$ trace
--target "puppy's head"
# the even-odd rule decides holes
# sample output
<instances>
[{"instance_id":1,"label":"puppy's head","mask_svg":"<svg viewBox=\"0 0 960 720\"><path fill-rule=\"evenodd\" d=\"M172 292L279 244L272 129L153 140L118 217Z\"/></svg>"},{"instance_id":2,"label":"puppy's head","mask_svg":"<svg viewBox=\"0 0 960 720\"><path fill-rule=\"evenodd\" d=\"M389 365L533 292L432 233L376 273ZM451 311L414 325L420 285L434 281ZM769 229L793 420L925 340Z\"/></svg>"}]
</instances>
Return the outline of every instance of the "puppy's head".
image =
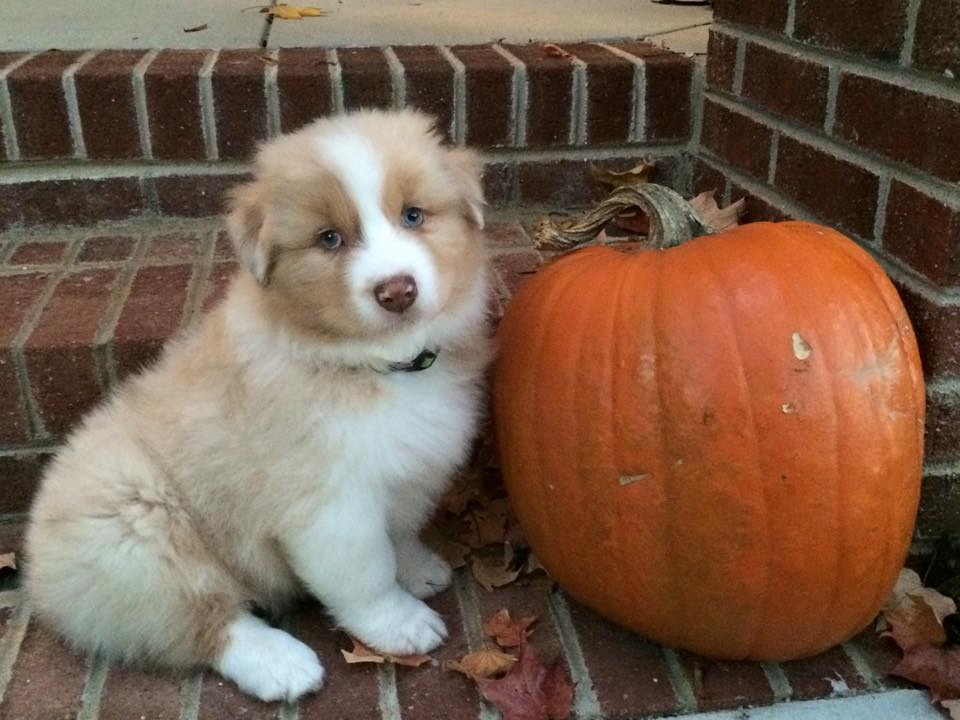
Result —
<instances>
[{"instance_id":1,"label":"puppy's head","mask_svg":"<svg viewBox=\"0 0 960 720\"><path fill-rule=\"evenodd\" d=\"M331 340L373 340L424 327L444 316L460 313L477 304L486 264L480 230L483 224L479 159L469 150L443 148L427 117L414 112L365 112L323 120L266 144L258 154L254 180L233 192L227 225L242 263L258 282L269 307L283 320L301 331Z\"/></svg>"}]
</instances>

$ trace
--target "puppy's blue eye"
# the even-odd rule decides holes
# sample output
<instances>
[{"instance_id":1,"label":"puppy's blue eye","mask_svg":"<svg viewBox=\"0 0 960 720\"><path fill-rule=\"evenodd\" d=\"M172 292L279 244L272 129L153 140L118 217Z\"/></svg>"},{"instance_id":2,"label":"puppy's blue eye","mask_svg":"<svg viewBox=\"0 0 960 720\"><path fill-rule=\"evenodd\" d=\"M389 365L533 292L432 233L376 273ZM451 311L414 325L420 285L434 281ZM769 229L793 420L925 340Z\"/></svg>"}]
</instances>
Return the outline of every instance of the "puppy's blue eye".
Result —
<instances>
[{"instance_id":1,"label":"puppy's blue eye","mask_svg":"<svg viewBox=\"0 0 960 720\"><path fill-rule=\"evenodd\" d=\"M424 218L422 209L418 207L405 207L401 215L403 224L407 227L414 228L420 226L423 222Z\"/></svg>"},{"instance_id":2,"label":"puppy's blue eye","mask_svg":"<svg viewBox=\"0 0 960 720\"><path fill-rule=\"evenodd\" d=\"M341 234L335 230L324 230L317 233L316 238L316 244L326 250L335 250L342 246L343 242Z\"/></svg>"}]
</instances>

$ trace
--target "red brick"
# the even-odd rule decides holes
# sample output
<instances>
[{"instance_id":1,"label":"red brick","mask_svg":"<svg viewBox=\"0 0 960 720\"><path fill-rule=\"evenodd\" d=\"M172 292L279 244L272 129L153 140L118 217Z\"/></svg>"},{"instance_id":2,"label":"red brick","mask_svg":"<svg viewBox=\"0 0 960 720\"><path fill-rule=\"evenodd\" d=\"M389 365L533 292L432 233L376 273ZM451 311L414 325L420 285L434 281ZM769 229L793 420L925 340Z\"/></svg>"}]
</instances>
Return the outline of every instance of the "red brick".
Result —
<instances>
[{"instance_id":1,"label":"red brick","mask_svg":"<svg viewBox=\"0 0 960 720\"><path fill-rule=\"evenodd\" d=\"M458 673L451 673L443 664L462 658L469 650L464 632L456 596L451 589L426 602L444 618L450 634L442 646L431 654L437 663L415 669L396 667L398 701L404 720L436 720L441 707L443 720L476 720L479 706L479 698L472 682Z\"/></svg>"},{"instance_id":2,"label":"red brick","mask_svg":"<svg viewBox=\"0 0 960 720\"><path fill-rule=\"evenodd\" d=\"M773 692L760 663L719 661L702 658L682 652L680 659L696 697L698 710L707 711L748 706L770 705L774 699Z\"/></svg>"},{"instance_id":3,"label":"red brick","mask_svg":"<svg viewBox=\"0 0 960 720\"><path fill-rule=\"evenodd\" d=\"M952 72L954 78L960 77L960 0L929 0L921 4L917 20L913 56L913 62L915 67L937 73Z\"/></svg>"},{"instance_id":4,"label":"red brick","mask_svg":"<svg viewBox=\"0 0 960 720\"><path fill-rule=\"evenodd\" d=\"M586 97L584 101L586 106L587 142L591 144L628 142L634 101L634 64L595 44L576 44L566 44L562 47L586 64Z\"/></svg>"},{"instance_id":5,"label":"red brick","mask_svg":"<svg viewBox=\"0 0 960 720\"><path fill-rule=\"evenodd\" d=\"M156 56L147 69L144 76L153 157L158 159L171 160L205 159L206 152L202 128L198 74L207 55L207 51L177 50L163 50Z\"/></svg>"},{"instance_id":6,"label":"red brick","mask_svg":"<svg viewBox=\"0 0 960 720\"><path fill-rule=\"evenodd\" d=\"M559 145L568 145L571 125L573 64L568 58L548 56L541 44L505 46L507 50L526 65L527 85L526 144L530 146Z\"/></svg>"},{"instance_id":7,"label":"red brick","mask_svg":"<svg viewBox=\"0 0 960 720\"><path fill-rule=\"evenodd\" d=\"M676 712L679 707L673 692L669 672L659 647L605 620L592 611L570 600L570 609L585 661L604 716L608 718L634 717L640 709L645 716Z\"/></svg>"},{"instance_id":8,"label":"red brick","mask_svg":"<svg viewBox=\"0 0 960 720\"><path fill-rule=\"evenodd\" d=\"M55 437L60 437L88 410L100 399L102 392L94 356L93 342L103 315L108 306L116 275L114 270L90 270L74 273L61 279L25 344L25 357L32 390L45 428Z\"/></svg>"},{"instance_id":9,"label":"red brick","mask_svg":"<svg viewBox=\"0 0 960 720\"><path fill-rule=\"evenodd\" d=\"M53 180L22 183L17 186L18 201L21 205L23 223L27 225L52 224L86 225L105 220L117 220L135 216L144 210L144 201L138 179L130 177L96 180Z\"/></svg>"},{"instance_id":10,"label":"red brick","mask_svg":"<svg viewBox=\"0 0 960 720\"><path fill-rule=\"evenodd\" d=\"M139 369L156 359L165 341L173 335L180 325L192 270L190 264L158 267L144 267L138 271L116 325L112 339L118 375L122 377L128 373Z\"/></svg>"},{"instance_id":11,"label":"red brick","mask_svg":"<svg viewBox=\"0 0 960 720\"><path fill-rule=\"evenodd\" d=\"M731 203L741 198L745 198L746 202L744 212L740 220L741 223L750 222L762 222L766 221L777 222L790 219L790 215L786 211L763 200L735 183L731 183Z\"/></svg>"},{"instance_id":12,"label":"red brick","mask_svg":"<svg viewBox=\"0 0 960 720\"><path fill-rule=\"evenodd\" d=\"M911 319L917 339L926 377L935 377L943 375L960 375L960 306L954 305L940 304L921 295L908 286L895 282L902 301Z\"/></svg>"},{"instance_id":13,"label":"red brick","mask_svg":"<svg viewBox=\"0 0 960 720\"><path fill-rule=\"evenodd\" d=\"M181 702L180 698L182 677L167 675L155 669L147 670L116 665L110 668L101 699L98 720L135 720L140 717L146 720L178 720Z\"/></svg>"},{"instance_id":14,"label":"red brick","mask_svg":"<svg viewBox=\"0 0 960 720\"><path fill-rule=\"evenodd\" d=\"M742 95L772 112L806 124L818 127L823 124L827 101L828 71L826 66L811 62L749 42L746 48Z\"/></svg>"},{"instance_id":15,"label":"red brick","mask_svg":"<svg viewBox=\"0 0 960 720\"><path fill-rule=\"evenodd\" d=\"M49 453L37 452L0 456L0 513L23 513L28 511L37 488L44 468L51 457ZM0 548L0 552L10 551Z\"/></svg>"},{"instance_id":16,"label":"red brick","mask_svg":"<svg viewBox=\"0 0 960 720\"><path fill-rule=\"evenodd\" d=\"M222 230L218 232L215 242L214 255L214 261L221 261L234 260L236 256L232 240L226 230Z\"/></svg>"},{"instance_id":17,"label":"red brick","mask_svg":"<svg viewBox=\"0 0 960 720\"><path fill-rule=\"evenodd\" d=\"M321 48L284 48L279 50L277 78L282 132L291 132L319 117L327 116L333 112L333 108L330 79L326 50Z\"/></svg>"},{"instance_id":18,"label":"red brick","mask_svg":"<svg viewBox=\"0 0 960 720\"><path fill-rule=\"evenodd\" d=\"M696 194L711 190L716 192L716 197L722 197L726 186L727 180L726 176L720 171L698 159L693 159L693 193Z\"/></svg>"},{"instance_id":19,"label":"red brick","mask_svg":"<svg viewBox=\"0 0 960 720\"><path fill-rule=\"evenodd\" d=\"M225 208L226 194L230 188L249 179L248 175L230 175L212 174L206 175L167 176L155 178L160 214L170 216L203 217L222 213Z\"/></svg>"},{"instance_id":20,"label":"red brick","mask_svg":"<svg viewBox=\"0 0 960 720\"><path fill-rule=\"evenodd\" d=\"M89 157L95 159L123 159L138 158L142 156L133 89L132 75L133 67L145 55L145 51L122 50L107 50L99 53L83 65L74 76L85 147Z\"/></svg>"},{"instance_id":21,"label":"red brick","mask_svg":"<svg viewBox=\"0 0 960 720\"><path fill-rule=\"evenodd\" d=\"M557 208L567 208L585 205L603 198L607 195L609 188L595 181L591 173L591 166L615 170L625 170L636 165L642 158L616 158L594 161L582 160L528 161L520 162L517 168L518 178L518 199L523 206L542 205ZM656 182L673 186L677 182L676 172L678 168L674 158L657 158L654 176Z\"/></svg>"},{"instance_id":22,"label":"red brick","mask_svg":"<svg viewBox=\"0 0 960 720\"><path fill-rule=\"evenodd\" d=\"M392 80L386 58L380 48L346 48L338 50L338 58L341 66L343 89L344 109L349 110L364 108L391 108L393 103Z\"/></svg>"},{"instance_id":23,"label":"red brick","mask_svg":"<svg viewBox=\"0 0 960 720\"><path fill-rule=\"evenodd\" d=\"M31 59L10 73L7 79L21 157L25 159L67 157L73 155L73 147L66 104L62 86L62 76L67 67L77 60L81 53L50 50Z\"/></svg>"},{"instance_id":24,"label":"red brick","mask_svg":"<svg viewBox=\"0 0 960 720\"><path fill-rule=\"evenodd\" d=\"M26 407L21 395L12 357L9 349L24 319L40 296L48 283L48 276L44 274L30 274L13 276L0 276L0 305L5 309L0 315L0 386L0 443L7 444L22 442L27 439Z\"/></svg>"},{"instance_id":25,"label":"red brick","mask_svg":"<svg viewBox=\"0 0 960 720\"><path fill-rule=\"evenodd\" d=\"M91 238L84 240L78 258L78 262L91 262L124 261L132 257L136 242L135 238L127 236L105 236Z\"/></svg>"},{"instance_id":26,"label":"red brick","mask_svg":"<svg viewBox=\"0 0 960 720\"><path fill-rule=\"evenodd\" d=\"M892 180L888 199L883 238L883 248L905 262L940 286L960 285L960 209L950 207L912 187L897 180Z\"/></svg>"},{"instance_id":27,"label":"red brick","mask_svg":"<svg viewBox=\"0 0 960 720\"><path fill-rule=\"evenodd\" d=\"M0 52L0 72L14 62L23 57L23 53ZM0 125L0 161L7 159L6 152L5 136L2 123ZM2 221L0 221L0 230L4 227Z\"/></svg>"},{"instance_id":28,"label":"red brick","mask_svg":"<svg viewBox=\"0 0 960 720\"><path fill-rule=\"evenodd\" d=\"M865 238L872 236L875 215L878 187L878 178L862 168L829 155L785 136L781 136L779 141L775 185L783 192L819 215L828 223Z\"/></svg>"},{"instance_id":29,"label":"red brick","mask_svg":"<svg viewBox=\"0 0 960 720\"><path fill-rule=\"evenodd\" d=\"M466 67L466 140L468 144L483 147L509 145L512 141L512 131L510 124L512 102L513 68L507 60L488 46L461 46L452 48L452 52Z\"/></svg>"},{"instance_id":30,"label":"red brick","mask_svg":"<svg viewBox=\"0 0 960 720\"><path fill-rule=\"evenodd\" d=\"M454 70L450 63L436 47L406 47L398 46L393 49L404 68L406 89L406 106L417 108L437 118L437 128L440 133L451 139L454 101Z\"/></svg>"},{"instance_id":31,"label":"red brick","mask_svg":"<svg viewBox=\"0 0 960 720\"><path fill-rule=\"evenodd\" d=\"M8 261L9 265L42 265L59 264L63 258L66 250L66 242L24 242L18 246Z\"/></svg>"},{"instance_id":32,"label":"red brick","mask_svg":"<svg viewBox=\"0 0 960 720\"><path fill-rule=\"evenodd\" d=\"M380 720L377 668L369 664L349 665L343 661L340 649L350 649L351 645L346 635L332 630L332 623L316 604L310 604L299 611L293 621L293 635L317 651L326 672L323 690L305 698L301 703L299 718L303 720Z\"/></svg>"},{"instance_id":33,"label":"red brick","mask_svg":"<svg viewBox=\"0 0 960 720\"><path fill-rule=\"evenodd\" d=\"M928 392L925 436L926 448L925 457L932 460L941 459L960 459L960 392Z\"/></svg>"},{"instance_id":34,"label":"red brick","mask_svg":"<svg viewBox=\"0 0 960 720\"><path fill-rule=\"evenodd\" d=\"M703 126L701 144L713 154L752 175L763 180L767 178L772 133L770 129L744 115L732 111L710 100L705 100L703 112Z\"/></svg>"},{"instance_id":35,"label":"red brick","mask_svg":"<svg viewBox=\"0 0 960 720\"><path fill-rule=\"evenodd\" d=\"M212 78L219 156L223 159L249 159L256 147L257 142L263 140L267 133L267 117L264 76L266 64L263 59L263 50L222 50L215 64Z\"/></svg>"},{"instance_id":36,"label":"red brick","mask_svg":"<svg viewBox=\"0 0 960 720\"><path fill-rule=\"evenodd\" d=\"M32 621L21 647L19 657L13 671L13 675L5 695L3 706L4 717L19 720L46 720L74 718L80 708L81 694L87 671L87 660L69 650L47 630Z\"/></svg>"},{"instance_id":37,"label":"red brick","mask_svg":"<svg viewBox=\"0 0 960 720\"><path fill-rule=\"evenodd\" d=\"M278 707L277 703L265 703L239 690L235 684L214 673L210 672L203 675L200 697L199 717L203 720L233 720L239 718L246 720L276 720ZM305 718L301 713L300 718Z\"/></svg>"},{"instance_id":38,"label":"red brick","mask_svg":"<svg viewBox=\"0 0 960 720\"><path fill-rule=\"evenodd\" d=\"M873 0L847 0L843 3L832 0L796 0L795 37L802 40L852 53L864 54L877 59L896 60L899 56L906 26L906 12L907 0L890 0L878 3Z\"/></svg>"},{"instance_id":39,"label":"red brick","mask_svg":"<svg viewBox=\"0 0 960 720\"><path fill-rule=\"evenodd\" d=\"M845 685L851 692L866 690L866 684L853 665L852 661L842 649L838 647L814 657L780 664L793 690L791 700L807 700L827 697L834 693L834 683L838 683L838 690Z\"/></svg>"},{"instance_id":40,"label":"red brick","mask_svg":"<svg viewBox=\"0 0 960 720\"><path fill-rule=\"evenodd\" d=\"M711 29L709 34L706 69L706 84L709 88L726 91L732 91L734 80L738 39Z\"/></svg>"},{"instance_id":41,"label":"red brick","mask_svg":"<svg viewBox=\"0 0 960 720\"><path fill-rule=\"evenodd\" d=\"M644 61L646 80L645 102L646 116L646 140L650 142L677 141L685 141L689 139L693 61L678 55L671 54L647 57Z\"/></svg>"},{"instance_id":42,"label":"red brick","mask_svg":"<svg viewBox=\"0 0 960 720\"><path fill-rule=\"evenodd\" d=\"M785 29L788 11L788 0L765 0L761 2L746 2L742 0L714 0L714 14L717 19L761 28L782 33Z\"/></svg>"},{"instance_id":43,"label":"red brick","mask_svg":"<svg viewBox=\"0 0 960 720\"><path fill-rule=\"evenodd\" d=\"M514 247L533 248L532 242L523 227L523 226L515 222L505 222L501 223L490 223L485 226L485 235L488 241L492 246L499 247Z\"/></svg>"},{"instance_id":44,"label":"red brick","mask_svg":"<svg viewBox=\"0 0 960 720\"><path fill-rule=\"evenodd\" d=\"M517 196L517 165L513 163L487 163L484 169L483 180L484 196L488 204L492 207L499 207L515 205Z\"/></svg>"},{"instance_id":45,"label":"red brick","mask_svg":"<svg viewBox=\"0 0 960 720\"><path fill-rule=\"evenodd\" d=\"M529 279L542 265L542 259L536 251L529 250L498 255L493 258L493 266L509 294L513 295L525 281Z\"/></svg>"},{"instance_id":46,"label":"red brick","mask_svg":"<svg viewBox=\"0 0 960 720\"><path fill-rule=\"evenodd\" d=\"M232 261L228 262L218 262L214 264L208 278L205 293L202 301L201 308L203 312L209 311L213 307L220 302L225 295L231 279L234 275L239 267L238 263Z\"/></svg>"},{"instance_id":47,"label":"red brick","mask_svg":"<svg viewBox=\"0 0 960 720\"><path fill-rule=\"evenodd\" d=\"M938 539L945 532L960 533L960 475L955 473L947 476L928 476L923 479L916 531L917 536L930 539ZM896 664L900 654L894 645L882 648L886 654L876 663L884 668L892 668ZM892 640L886 639L882 642L893 644ZM879 644L880 640L875 638L874 643Z\"/></svg>"},{"instance_id":48,"label":"red brick","mask_svg":"<svg viewBox=\"0 0 960 720\"><path fill-rule=\"evenodd\" d=\"M148 247L146 257L148 261L171 262L190 262L197 256L201 240L197 234L188 232L174 232L151 238Z\"/></svg>"},{"instance_id":49,"label":"red brick","mask_svg":"<svg viewBox=\"0 0 960 720\"><path fill-rule=\"evenodd\" d=\"M862 76L841 74L834 134L862 147L882 154L894 160L906 163L950 182L960 182L960 145L955 141L960 135L960 104Z\"/></svg>"}]
</instances>

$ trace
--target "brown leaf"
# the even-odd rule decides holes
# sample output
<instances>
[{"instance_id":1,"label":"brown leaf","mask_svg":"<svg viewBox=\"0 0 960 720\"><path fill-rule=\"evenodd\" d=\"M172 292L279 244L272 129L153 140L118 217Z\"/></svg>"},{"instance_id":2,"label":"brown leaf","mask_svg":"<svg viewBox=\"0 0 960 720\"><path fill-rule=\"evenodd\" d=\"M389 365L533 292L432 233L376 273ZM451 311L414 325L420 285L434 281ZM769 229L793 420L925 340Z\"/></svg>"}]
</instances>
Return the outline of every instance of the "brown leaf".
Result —
<instances>
[{"instance_id":1,"label":"brown leaf","mask_svg":"<svg viewBox=\"0 0 960 720\"><path fill-rule=\"evenodd\" d=\"M704 223L717 231L729 229L739 225L738 219L745 209L745 199L742 198L722 209L718 205L715 199L715 191L704 191L689 201L690 206L696 211Z\"/></svg>"},{"instance_id":2,"label":"brown leaf","mask_svg":"<svg viewBox=\"0 0 960 720\"><path fill-rule=\"evenodd\" d=\"M461 515L472 501L480 497L483 471L474 469L461 475L450 490L444 495L439 504L441 508L457 516Z\"/></svg>"},{"instance_id":3,"label":"brown leaf","mask_svg":"<svg viewBox=\"0 0 960 720\"><path fill-rule=\"evenodd\" d=\"M457 569L465 566L467 558L470 553L470 547L449 539L442 534L435 528L431 526L426 529L423 534L423 540L426 545L436 552L450 565L452 569Z\"/></svg>"},{"instance_id":4,"label":"brown leaf","mask_svg":"<svg viewBox=\"0 0 960 720\"><path fill-rule=\"evenodd\" d=\"M388 662L411 667L418 667L431 661L431 657L427 655L397 656L386 654L382 654L370 648L355 638L351 637L353 644L353 649L349 651L341 649L341 653L348 664L371 663L381 664Z\"/></svg>"},{"instance_id":5,"label":"brown leaf","mask_svg":"<svg viewBox=\"0 0 960 720\"><path fill-rule=\"evenodd\" d=\"M544 55L548 57L562 58L569 59L573 58L573 55L556 44L548 43L543 45Z\"/></svg>"},{"instance_id":6,"label":"brown leaf","mask_svg":"<svg viewBox=\"0 0 960 720\"><path fill-rule=\"evenodd\" d=\"M503 720L564 720L570 716L573 688L560 661L556 661L549 667L545 667L536 656L531 648L524 643L520 647L518 662L501 679L481 679L476 682L484 698L496 706L502 714Z\"/></svg>"},{"instance_id":7,"label":"brown leaf","mask_svg":"<svg viewBox=\"0 0 960 720\"><path fill-rule=\"evenodd\" d=\"M960 698L960 647L940 648L928 645L915 648L905 653L903 658L891 673L928 687L934 700L951 699Z\"/></svg>"},{"instance_id":8,"label":"brown leaf","mask_svg":"<svg viewBox=\"0 0 960 720\"><path fill-rule=\"evenodd\" d=\"M484 648L477 651L469 653L460 660L450 662L445 666L449 669L460 672L475 680L490 678L505 672L516 662L517 658L496 648Z\"/></svg>"},{"instance_id":9,"label":"brown leaf","mask_svg":"<svg viewBox=\"0 0 960 720\"><path fill-rule=\"evenodd\" d=\"M17 570L16 553L11 552L9 553L0 554L0 570L8 569Z\"/></svg>"},{"instance_id":10,"label":"brown leaf","mask_svg":"<svg viewBox=\"0 0 960 720\"><path fill-rule=\"evenodd\" d=\"M485 507L471 510L468 516L469 526L468 533L462 540L473 548L480 548L493 544L502 544L506 538L507 523L510 513L509 501L505 498L499 498L489 502Z\"/></svg>"},{"instance_id":11,"label":"brown leaf","mask_svg":"<svg viewBox=\"0 0 960 720\"><path fill-rule=\"evenodd\" d=\"M477 582L487 591L510 584L520 576L520 570L511 570L509 559L501 563L492 563L480 557L473 557L471 564L472 573Z\"/></svg>"},{"instance_id":12,"label":"brown leaf","mask_svg":"<svg viewBox=\"0 0 960 720\"><path fill-rule=\"evenodd\" d=\"M882 635L892 637L898 645L905 653L922 646L929 645L942 645L946 640L946 633L934 610L921 597L907 596L896 608L887 612L885 616L892 630Z\"/></svg>"},{"instance_id":13,"label":"brown leaf","mask_svg":"<svg viewBox=\"0 0 960 720\"><path fill-rule=\"evenodd\" d=\"M651 177L656 165L652 163L644 161L625 171L614 171L591 165L591 174L596 181L613 187L632 186L650 182Z\"/></svg>"},{"instance_id":14,"label":"brown leaf","mask_svg":"<svg viewBox=\"0 0 960 720\"><path fill-rule=\"evenodd\" d=\"M952 720L960 720L960 700L942 700L940 703L943 708L946 709L949 715Z\"/></svg>"},{"instance_id":15,"label":"brown leaf","mask_svg":"<svg viewBox=\"0 0 960 720\"><path fill-rule=\"evenodd\" d=\"M521 645L530 635L530 628L537 620L537 616L526 616L519 619L513 619L507 609L503 608L489 618L483 625L483 630L486 635L491 638L501 647L515 647Z\"/></svg>"},{"instance_id":16,"label":"brown leaf","mask_svg":"<svg viewBox=\"0 0 960 720\"><path fill-rule=\"evenodd\" d=\"M327 15L330 13L317 7L307 6L308 7L299 6L293 6L283 3L270 6L267 10L268 14L280 19L299 20L305 17L315 17Z\"/></svg>"}]
</instances>

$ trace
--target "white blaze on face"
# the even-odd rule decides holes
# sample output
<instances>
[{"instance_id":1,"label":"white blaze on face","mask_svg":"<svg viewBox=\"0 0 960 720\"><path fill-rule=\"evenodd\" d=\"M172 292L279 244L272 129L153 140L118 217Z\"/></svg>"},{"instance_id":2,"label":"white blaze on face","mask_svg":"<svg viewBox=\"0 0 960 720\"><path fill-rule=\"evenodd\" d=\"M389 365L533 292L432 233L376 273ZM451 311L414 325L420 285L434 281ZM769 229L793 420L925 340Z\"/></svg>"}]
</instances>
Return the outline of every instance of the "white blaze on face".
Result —
<instances>
[{"instance_id":1,"label":"white blaze on face","mask_svg":"<svg viewBox=\"0 0 960 720\"><path fill-rule=\"evenodd\" d=\"M348 267L348 277L355 303L362 315L372 322L388 320L390 314L377 304L373 288L386 279L399 275L411 275L416 283L419 295L411 309L416 315L435 313L439 306L439 292L436 268L431 256L424 246L399 225L400 218L389 218L384 215L381 204L385 174L380 158L362 137L346 132L319 140L319 152L324 161L331 164L357 210L361 228L361 247L356 251Z\"/></svg>"}]
</instances>

